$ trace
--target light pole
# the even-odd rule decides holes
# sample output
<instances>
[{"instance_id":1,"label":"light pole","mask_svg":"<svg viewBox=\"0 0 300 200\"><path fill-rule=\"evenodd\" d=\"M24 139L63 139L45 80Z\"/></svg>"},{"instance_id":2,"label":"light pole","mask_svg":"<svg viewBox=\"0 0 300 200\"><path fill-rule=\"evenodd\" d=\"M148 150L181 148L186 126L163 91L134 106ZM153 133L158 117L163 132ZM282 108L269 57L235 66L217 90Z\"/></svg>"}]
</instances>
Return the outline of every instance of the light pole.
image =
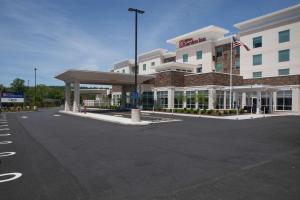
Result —
<instances>
[{"instance_id":1,"label":"light pole","mask_svg":"<svg viewBox=\"0 0 300 200\"><path fill-rule=\"evenodd\" d=\"M137 61L137 32L138 14L144 14L145 11L133 8L129 8L128 11L131 12L135 12L135 89L134 93L135 91L135 96L134 107L136 110L137 106L137 96L138 98L137 93L137 72L138 68Z\"/></svg>"},{"instance_id":2,"label":"light pole","mask_svg":"<svg viewBox=\"0 0 300 200\"><path fill-rule=\"evenodd\" d=\"M35 76L35 90L34 103L34 110L36 110L36 98L37 94L36 81L36 74L37 68L34 68Z\"/></svg>"}]
</instances>

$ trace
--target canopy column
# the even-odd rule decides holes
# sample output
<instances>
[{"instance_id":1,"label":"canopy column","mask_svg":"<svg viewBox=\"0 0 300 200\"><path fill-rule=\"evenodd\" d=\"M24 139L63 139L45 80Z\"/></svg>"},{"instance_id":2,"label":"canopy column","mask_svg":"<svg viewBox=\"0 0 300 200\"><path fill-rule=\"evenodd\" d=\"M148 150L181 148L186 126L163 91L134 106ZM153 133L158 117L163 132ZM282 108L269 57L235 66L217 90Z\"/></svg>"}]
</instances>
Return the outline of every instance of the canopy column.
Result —
<instances>
[{"instance_id":1,"label":"canopy column","mask_svg":"<svg viewBox=\"0 0 300 200\"><path fill-rule=\"evenodd\" d=\"M80 110L80 83L78 82L74 83L73 82L74 91L74 95L73 108L73 112L79 112Z\"/></svg>"},{"instance_id":2,"label":"canopy column","mask_svg":"<svg viewBox=\"0 0 300 200\"><path fill-rule=\"evenodd\" d=\"M72 104L70 104L71 88L71 84L67 82L65 82L65 105L64 110L66 111L70 111L70 105Z\"/></svg>"},{"instance_id":3,"label":"canopy column","mask_svg":"<svg viewBox=\"0 0 300 200\"><path fill-rule=\"evenodd\" d=\"M261 112L261 99L262 95L261 97L261 91L257 91L257 103L256 110L256 114L260 114Z\"/></svg>"}]
</instances>

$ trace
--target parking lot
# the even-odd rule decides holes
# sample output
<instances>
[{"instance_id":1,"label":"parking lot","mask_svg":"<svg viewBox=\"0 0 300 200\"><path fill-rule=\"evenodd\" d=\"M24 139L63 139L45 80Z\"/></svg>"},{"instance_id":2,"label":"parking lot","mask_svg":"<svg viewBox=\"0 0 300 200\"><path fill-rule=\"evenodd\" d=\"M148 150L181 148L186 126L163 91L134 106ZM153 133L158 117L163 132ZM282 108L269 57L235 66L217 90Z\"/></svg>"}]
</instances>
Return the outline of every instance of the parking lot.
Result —
<instances>
[{"instance_id":1,"label":"parking lot","mask_svg":"<svg viewBox=\"0 0 300 200\"><path fill-rule=\"evenodd\" d=\"M61 114L55 109L37 112L12 113L1 115L0 140L0 193L1 199L50 199L129 199L271 199L299 199L300 193L300 117L295 116L281 117L274 117L240 121L200 118L174 117L182 120L170 123L159 123L146 126L127 126ZM3 182L10 178L14 179Z\"/></svg>"}]
</instances>

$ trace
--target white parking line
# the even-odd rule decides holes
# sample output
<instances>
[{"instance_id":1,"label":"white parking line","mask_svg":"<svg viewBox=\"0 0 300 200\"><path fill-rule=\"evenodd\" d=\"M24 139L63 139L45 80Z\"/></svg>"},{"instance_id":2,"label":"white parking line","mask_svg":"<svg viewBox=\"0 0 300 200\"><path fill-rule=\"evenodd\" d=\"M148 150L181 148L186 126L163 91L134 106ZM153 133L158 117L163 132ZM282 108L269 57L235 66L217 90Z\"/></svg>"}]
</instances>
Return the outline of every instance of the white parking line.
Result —
<instances>
[{"instance_id":1,"label":"white parking line","mask_svg":"<svg viewBox=\"0 0 300 200\"><path fill-rule=\"evenodd\" d=\"M1 152L0 155L0 157L5 157L10 156L16 154L16 152Z\"/></svg>"},{"instance_id":2,"label":"white parking line","mask_svg":"<svg viewBox=\"0 0 300 200\"><path fill-rule=\"evenodd\" d=\"M62 116L58 114L55 114L52 116L57 117Z\"/></svg>"},{"instance_id":3,"label":"white parking line","mask_svg":"<svg viewBox=\"0 0 300 200\"><path fill-rule=\"evenodd\" d=\"M0 144L11 144L13 142L11 141L1 141Z\"/></svg>"},{"instance_id":4,"label":"white parking line","mask_svg":"<svg viewBox=\"0 0 300 200\"><path fill-rule=\"evenodd\" d=\"M14 176L12 178L8 178L6 179L0 180L0 183L11 181L19 178L22 176L22 173L14 172L12 173L0 174L0 177L10 176Z\"/></svg>"},{"instance_id":5,"label":"white parking line","mask_svg":"<svg viewBox=\"0 0 300 200\"><path fill-rule=\"evenodd\" d=\"M25 119L29 118L26 116L21 116L21 118Z\"/></svg>"},{"instance_id":6,"label":"white parking line","mask_svg":"<svg viewBox=\"0 0 300 200\"><path fill-rule=\"evenodd\" d=\"M0 127L7 127L9 125L6 124L2 124L4 125L0 125Z\"/></svg>"},{"instance_id":7,"label":"white parking line","mask_svg":"<svg viewBox=\"0 0 300 200\"><path fill-rule=\"evenodd\" d=\"M5 121L0 121L0 124L7 124L9 122Z\"/></svg>"},{"instance_id":8,"label":"white parking line","mask_svg":"<svg viewBox=\"0 0 300 200\"><path fill-rule=\"evenodd\" d=\"M0 128L0 131L7 131L11 129L8 128Z\"/></svg>"},{"instance_id":9,"label":"white parking line","mask_svg":"<svg viewBox=\"0 0 300 200\"><path fill-rule=\"evenodd\" d=\"M12 134L7 133L5 134L0 134L0 136L10 136Z\"/></svg>"}]
</instances>

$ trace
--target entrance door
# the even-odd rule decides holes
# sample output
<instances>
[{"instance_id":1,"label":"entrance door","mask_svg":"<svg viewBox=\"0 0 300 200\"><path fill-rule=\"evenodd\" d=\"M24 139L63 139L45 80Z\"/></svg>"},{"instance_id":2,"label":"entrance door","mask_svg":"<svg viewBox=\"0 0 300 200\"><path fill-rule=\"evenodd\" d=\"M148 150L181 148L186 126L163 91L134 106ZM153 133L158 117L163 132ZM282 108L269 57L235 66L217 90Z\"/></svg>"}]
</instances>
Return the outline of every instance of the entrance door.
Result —
<instances>
[{"instance_id":1,"label":"entrance door","mask_svg":"<svg viewBox=\"0 0 300 200\"><path fill-rule=\"evenodd\" d=\"M255 113L256 112L257 104L257 98L256 97L252 97L252 113Z\"/></svg>"}]
</instances>

